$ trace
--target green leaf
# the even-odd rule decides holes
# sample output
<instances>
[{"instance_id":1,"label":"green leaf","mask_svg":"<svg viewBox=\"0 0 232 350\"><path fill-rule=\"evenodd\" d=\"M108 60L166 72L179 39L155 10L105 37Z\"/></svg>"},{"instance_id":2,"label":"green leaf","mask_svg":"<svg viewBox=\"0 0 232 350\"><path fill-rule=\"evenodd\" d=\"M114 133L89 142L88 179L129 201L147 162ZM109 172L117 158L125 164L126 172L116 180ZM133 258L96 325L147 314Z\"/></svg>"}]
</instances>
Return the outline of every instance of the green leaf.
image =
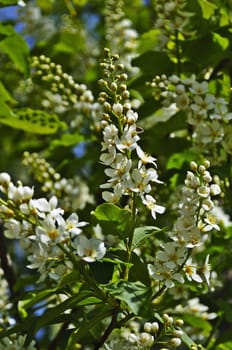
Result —
<instances>
[{"instance_id":1,"label":"green leaf","mask_svg":"<svg viewBox=\"0 0 232 350\"><path fill-rule=\"evenodd\" d=\"M51 289L49 289L38 291L40 290L36 290L32 292L27 293L24 299L19 301L18 304L18 309L20 313L20 314L25 315L27 314L26 310L30 308L36 304L43 300L45 300L50 296L56 293L57 293L57 289L55 288Z\"/></svg>"},{"instance_id":2,"label":"green leaf","mask_svg":"<svg viewBox=\"0 0 232 350\"><path fill-rule=\"evenodd\" d=\"M160 29L152 29L147 32L141 35L139 39L138 50L138 52L143 53L149 50L152 50L158 42L159 40L159 36L161 32Z\"/></svg>"},{"instance_id":3,"label":"green leaf","mask_svg":"<svg viewBox=\"0 0 232 350\"><path fill-rule=\"evenodd\" d=\"M56 139L51 142L50 149L53 150L58 147L71 147L76 145L80 142L84 141L85 140L84 136L78 133L72 134L68 133L64 133L59 139Z\"/></svg>"},{"instance_id":4,"label":"green leaf","mask_svg":"<svg viewBox=\"0 0 232 350\"><path fill-rule=\"evenodd\" d=\"M135 228L133 238L132 245L132 249L136 249L135 248L140 246L144 240L149 238L151 236L161 231L163 231L163 229L161 229L155 226L143 226L145 227L141 227Z\"/></svg>"},{"instance_id":5,"label":"green leaf","mask_svg":"<svg viewBox=\"0 0 232 350\"><path fill-rule=\"evenodd\" d=\"M14 29L11 25L7 25L0 23L0 34L1 34L5 36L11 36L16 34L15 30Z\"/></svg>"},{"instance_id":6,"label":"green leaf","mask_svg":"<svg viewBox=\"0 0 232 350\"><path fill-rule=\"evenodd\" d=\"M209 1L205 0L198 0L198 2L201 8L202 12L203 18L208 19L209 19L213 16L215 11L218 7L218 6L214 4Z\"/></svg>"},{"instance_id":7,"label":"green leaf","mask_svg":"<svg viewBox=\"0 0 232 350\"><path fill-rule=\"evenodd\" d=\"M132 226L132 215L130 211L125 209L122 209L115 205L110 203L104 203L100 205L92 212L92 214L102 226L104 232L109 234L118 235L122 238L124 238L128 236Z\"/></svg>"},{"instance_id":8,"label":"green leaf","mask_svg":"<svg viewBox=\"0 0 232 350\"><path fill-rule=\"evenodd\" d=\"M182 314L182 319L188 324L192 326L196 329L198 329L206 335L211 331L212 327L212 325L206 320L202 319L202 318L192 314L188 314L186 312L183 316Z\"/></svg>"},{"instance_id":9,"label":"green leaf","mask_svg":"<svg viewBox=\"0 0 232 350\"><path fill-rule=\"evenodd\" d=\"M145 74L150 76L152 77L155 75L163 74L163 73L168 75L172 73L174 68L174 64L170 60L167 54L162 52L154 51L148 51L132 60L132 62L134 66L138 66Z\"/></svg>"},{"instance_id":10,"label":"green leaf","mask_svg":"<svg viewBox=\"0 0 232 350\"><path fill-rule=\"evenodd\" d=\"M198 348L196 343L183 331L183 328L182 331L183 333L181 338L183 343L190 349L192 349L193 345L194 346L197 348ZM202 346L201 346L201 350L207 350Z\"/></svg>"},{"instance_id":11,"label":"green leaf","mask_svg":"<svg viewBox=\"0 0 232 350\"><path fill-rule=\"evenodd\" d=\"M86 336L89 332L106 318L112 315L112 308L107 305L103 306L97 307L95 309L90 311L85 320L86 321L81 323L79 329L75 330L74 331L70 338L70 341L68 349L74 349L74 345L82 338Z\"/></svg>"},{"instance_id":12,"label":"green leaf","mask_svg":"<svg viewBox=\"0 0 232 350\"><path fill-rule=\"evenodd\" d=\"M0 4L2 4L6 6L11 5L16 5L18 2L18 0L0 0Z\"/></svg>"},{"instance_id":13,"label":"green leaf","mask_svg":"<svg viewBox=\"0 0 232 350\"><path fill-rule=\"evenodd\" d=\"M15 103L15 101L8 91L5 87L1 81L0 83L0 100L4 101L5 102L9 101L13 103L14 101Z\"/></svg>"},{"instance_id":14,"label":"green leaf","mask_svg":"<svg viewBox=\"0 0 232 350\"><path fill-rule=\"evenodd\" d=\"M20 129L30 133L41 134L52 134L56 132L60 129L65 127L65 123L61 122L55 114L50 114L46 112L39 110L35 110L28 108L15 109L13 112L3 101L0 101L0 122L13 128Z\"/></svg>"},{"instance_id":15,"label":"green leaf","mask_svg":"<svg viewBox=\"0 0 232 350\"><path fill-rule=\"evenodd\" d=\"M126 304L131 312L132 312L136 315L147 315L151 306L150 304L152 295L151 289L139 281L132 282L122 280L109 284L106 286L106 290L112 295Z\"/></svg>"},{"instance_id":16,"label":"green leaf","mask_svg":"<svg viewBox=\"0 0 232 350\"><path fill-rule=\"evenodd\" d=\"M29 64L28 59L29 49L27 45L20 35L16 34L7 37L1 41L0 42L0 50L7 54L12 61L19 70L20 71L26 75L28 75L29 71Z\"/></svg>"},{"instance_id":17,"label":"green leaf","mask_svg":"<svg viewBox=\"0 0 232 350\"><path fill-rule=\"evenodd\" d=\"M74 4L81 7L85 5L86 5L86 4L88 0L73 0Z\"/></svg>"},{"instance_id":18,"label":"green leaf","mask_svg":"<svg viewBox=\"0 0 232 350\"><path fill-rule=\"evenodd\" d=\"M228 342L226 342L222 344L218 345L217 344L217 349L220 350L232 350L232 342L230 341Z\"/></svg>"}]
</instances>

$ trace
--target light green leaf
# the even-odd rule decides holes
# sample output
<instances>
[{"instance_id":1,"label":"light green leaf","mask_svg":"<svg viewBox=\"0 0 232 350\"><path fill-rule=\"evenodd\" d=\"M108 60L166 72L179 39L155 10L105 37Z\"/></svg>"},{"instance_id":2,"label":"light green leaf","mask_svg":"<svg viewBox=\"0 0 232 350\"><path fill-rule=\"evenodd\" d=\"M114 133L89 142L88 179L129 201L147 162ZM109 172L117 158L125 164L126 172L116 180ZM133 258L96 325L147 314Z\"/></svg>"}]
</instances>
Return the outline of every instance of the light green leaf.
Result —
<instances>
[{"instance_id":1,"label":"light green leaf","mask_svg":"<svg viewBox=\"0 0 232 350\"><path fill-rule=\"evenodd\" d=\"M230 341L228 342L226 342L222 344L218 345L217 344L217 349L220 350L232 350L232 342Z\"/></svg>"},{"instance_id":2,"label":"light green leaf","mask_svg":"<svg viewBox=\"0 0 232 350\"><path fill-rule=\"evenodd\" d=\"M152 50L158 42L159 41L160 29L152 29L147 32L141 35L139 39L138 51L141 53L143 53L149 50Z\"/></svg>"},{"instance_id":3,"label":"light green leaf","mask_svg":"<svg viewBox=\"0 0 232 350\"><path fill-rule=\"evenodd\" d=\"M217 5L214 4L209 1L205 0L198 0L200 6L202 10L202 12L203 18L208 19L210 19L213 15L216 9L217 9Z\"/></svg>"},{"instance_id":4,"label":"light green leaf","mask_svg":"<svg viewBox=\"0 0 232 350\"><path fill-rule=\"evenodd\" d=\"M73 0L74 4L78 6L82 6L81 7L85 5L86 5L86 4L88 0Z\"/></svg>"},{"instance_id":5,"label":"light green leaf","mask_svg":"<svg viewBox=\"0 0 232 350\"><path fill-rule=\"evenodd\" d=\"M51 142L50 149L52 149L52 150L58 147L69 147L77 145L80 142L84 141L84 136L78 133L73 134L67 133L65 134L64 134L58 139L56 139Z\"/></svg>"},{"instance_id":6,"label":"light green leaf","mask_svg":"<svg viewBox=\"0 0 232 350\"><path fill-rule=\"evenodd\" d=\"M6 6L11 5L13 5L17 4L18 0L0 0L0 4L2 4Z\"/></svg>"},{"instance_id":7,"label":"light green leaf","mask_svg":"<svg viewBox=\"0 0 232 350\"><path fill-rule=\"evenodd\" d=\"M29 49L26 43L22 38L21 36L16 33L15 34L7 37L1 41L0 42L0 50L7 54L12 61L19 70L26 75L28 74L29 70L29 66L28 57Z\"/></svg>"},{"instance_id":8,"label":"light green leaf","mask_svg":"<svg viewBox=\"0 0 232 350\"><path fill-rule=\"evenodd\" d=\"M197 345L182 329L183 333L181 338L182 340L182 342L189 348L187 349L192 349L192 348L194 345L197 349ZM207 350L202 346L201 346L201 350Z\"/></svg>"},{"instance_id":9,"label":"light green leaf","mask_svg":"<svg viewBox=\"0 0 232 350\"><path fill-rule=\"evenodd\" d=\"M139 227L134 230L133 240L132 243L132 247L133 249L140 246L143 241L153 235L161 231L163 231L163 229L161 229L155 226L145 226L143 227Z\"/></svg>"},{"instance_id":10,"label":"light green leaf","mask_svg":"<svg viewBox=\"0 0 232 350\"><path fill-rule=\"evenodd\" d=\"M1 81L0 83L0 100L5 101L16 102L5 87Z\"/></svg>"},{"instance_id":11,"label":"light green leaf","mask_svg":"<svg viewBox=\"0 0 232 350\"><path fill-rule=\"evenodd\" d=\"M65 129L65 123L61 122L55 114L50 114L46 112L39 110L35 110L28 108L23 108L17 109L13 111L2 101L0 101L0 122L13 128L20 129L30 133L41 134L52 134L56 132L60 129Z\"/></svg>"},{"instance_id":12,"label":"light green leaf","mask_svg":"<svg viewBox=\"0 0 232 350\"><path fill-rule=\"evenodd\" d=\"M132 215L130 211L125 209L122 209L115 205L110 203L104 203L100 205L92 212L92 214L97 220L101 225L104 231L105 232L109 234L114 234L118 235L122 238L123 238L127 237L131 229L132 223Z\"/></svg>"}]
</instances>

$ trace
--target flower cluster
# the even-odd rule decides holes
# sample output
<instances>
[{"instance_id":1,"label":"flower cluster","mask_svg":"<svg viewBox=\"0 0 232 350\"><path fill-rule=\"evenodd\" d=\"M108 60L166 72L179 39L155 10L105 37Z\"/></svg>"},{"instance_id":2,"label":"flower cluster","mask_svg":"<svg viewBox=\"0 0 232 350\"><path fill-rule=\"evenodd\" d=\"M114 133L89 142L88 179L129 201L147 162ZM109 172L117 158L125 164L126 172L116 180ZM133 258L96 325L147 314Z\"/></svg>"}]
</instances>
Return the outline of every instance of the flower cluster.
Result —
<instances>
[{"instance_id":1,"label":"flower cluster","mask_svg":"<svg viewBox=\"0 0 232 350\"><path fill-rule=\"evenodd\" d=\"M0 341L0 350L13 350L11 349L18 350L36 350L35 343L35 341L34 340L30 342L30 344L26 346L25 345L26 336L20 335L12 335L14 336L4 338L1 340Z\"/></svg>"},{"instance_id":2,"label":"flower cluster","mask_svg":"<svg viewBox=\"0 0 232 350\"><path fill-rule=\"evenodd\" d=\"M0 173L0 190L7 199L0 199L0 216L4 222L4 233L7 238L14 239L19 239L28 256L29 263L28 267L32 269L37 269L40 274L40 280L45 280L48 276L56 280L65 273L71 270L73 266L73 261L83 260L88 262L92 262L102 258L105 254L106 249L103 242L95 238L89 239L82 234L82 228L89 223L80 220L76 213L72 213L66 220L64 217L64 209L57 207L58 201L55 195L49 199L43 198L33 199L34 189L28 186L24 186L19 181L16 186L11 180L9 173Z\"/></svg>"},{"instance_id":3,"label":"flower cluster","mask_svg":"<svg viewBox=\"0 0 232 350\"><path fill-rule=\"evenodd\" d=\"M164 345L163 350L167 350L179 347L182 343L181 338L183 334L182 328L184 323L182 319L175 319L171 316L165 313L159 317L159 322L155 321L146 322L141 326L139 322L135 320L129 322L127 327L123 327L120 332L116 332L115 336L111 336L112 339L107 343L103 349L114 350L119 349L118 344L120 343L122 349L131 349L135 350L150 349L157 345L161 346Z\"/></svg>"},{"instance_id":4,"label":"flower cluster","mask_svg":"<svg viewBox=\"0 0 232 350\"><path fill-rule=\"evenodd\" d=\"M11 307L11 305L9 301L9 295L8 284L5 278L4 277L4 272L2 268L0 266L0 327L5 325L9 323L9 317L8 312Z\"/></svg>"},{"instance_id":5,"label":"flower cluster","mask_svg":"<svg viewBox=\"0 0 232 350\"><path fill-rule=\"evenodd\" d=\"M84 121L83 116L87 117L93 124L94 129L99 129L98 114L101 107L98 102L95 102L92 91L88 89L86 85L77 83L72 76L64 72L63 71L61 65L52 62L50 58L43 55L39 56L40 57L35 56L32 58L33 80L34 84L38 81L45 85L49 89L46 91L45 89L46 95L43 91L44 98L42 102L43 107L59 113L63 113L71 108L75 114L70 122L70 127L75 130L83 126Z\"/></svg>"},{"instance_id":6,"label":"flower cluster","mask_svg":"<svg viewBox=\"0 0 232 350\"><path fill-rule=\"evenodd\" d=\"M32 45L34 40L36 41L49 40L57 31L57 23L53 17L44 15L39 6L32 2L26 4L25 2L23 7L22 5L24 1L20 1L22 7L18 9L19 22L24 23L22 30L23 33L27 38L30 37L29 43Z\"/></svg>"},{"instance_id":7,"label":"flower cluster","mask_svg":"<svg viewBox=\"0 0 232 350\"><path fill-rule=\"evenodd\" d=\"M185 112L187 116L187 122L193 130L191 137L197 150L203 153L209 153L215 149L217 143L222 142L225 133L224 131L224 127L232 117L232 113L229 113L228 108L228 102L222 97L217 97L213 94L210 93L210 88L209 84L206 80L199 82L194 74L189 78L182 79L175 75L168 77L165 75L160 76L156 76L150 85L153 89L155 99L163 98L163 103L164 107L172 107L176 108L176 111L181 110ZM226 139L224 147L226 148Z\"/></svg>"},{"instance_id":8,"label":"flower cluster","mask_svg":"<svg viewBox=\"0 0 232 350\"><path fill-rule=\"evenodd\" d=\"M216 218L212 215L212 211L214 204L211 196L220 194L220 187L216 184L212 183L212 176L208 170L209 166L209 161L205 161L203 165L197 166L196 162L191 163L191 171L188 171L182 193L183 199L180 205L180 215L177 220L170 235L172 242L161 243L161 250L157 252L155 265L149 265L149 271L152 278L163 283L165 287L170 288L174 286L176 280L180 283L184 283L184 276L187 280L201 283L204 281L209 285L210 272L209 267L209 256L207 255L204 265L198 266L191 257L192 249L203 244L207 238L207 234L214 229L219 230L219 227L216 222Z\"/></svg>"},{"instance_id":9,"label":"flower cluster","mask_svg":"<svg viewBox=\"0 0 232 350\"><path fill-rule=\"evenodd\" d=\"M36 180L42 184L41 190L50 196L50 197L54 195L58 198L60 203L62 207L65 211L74 211L78 209L83 209L87 203L93 203L93 199L89 192L89 189L87 185L81 178L76 175L72 178L68 179L63 177L43 158L37 153L24 152L24 156L23 163L29 170L34 176Z\"/></svg>"},{"instance_id":10,"label":"flower cluster","mask_svg":"<svg viewBox=\"0 0 232 350\"><path fill-rule=\"evenodd\" d=\"M136 67L132 67L131 63L131 59L135 56L137 47L137 40L138 34L136 30L132 29L132 24L130 20L126 18L123 10L123 0L106 0L105 11L106 35L107 45L113 53L117 52L120 56L121 63L123 63L128 74L133 74L137 73L138 69Z\"/></svg>"},{"instance_id":11,"label":"flower cluster","mask_svg":"<svg viewBox=\"0 0 232 350\"><path fill-rule=\"evenodd\" d=\"M158 174L156 168L156 159L144 152L138 144L140 138L139 134L140 130L136 123L138 118L138 113L134 112L128 100L130 95L125 82L127 78L126 74L122 72L123 64L115 64L119 57L115 55L111 56L110 51L105 49L106 59L100 64L104 71L104 79L101 79L99 83L106 91L100 93L99 100L104 106L105 112L103 115L102 126L103 132L102 153L100 157L100 162L106 166L105 173L109 178L107 182L100 187L106 189L102 194L104 200L108 202L119 204L122 196L130 196L139 197L144 205L150 210L154 220L156 217L156 213L164 213L164 207L156 204L156 200L150 193L152 189L151 182L162 183L158 179ZM135 151L139 160L133 161L132 156Z\"/></svg>"},{"instance_id":12,"label":"flower cluster","mask_svg":"<svg viewBox=\"0 0 232 350\"><path fill-rule=\"evenodd\" d=\"M169 0L164 2L163 0L159 0L155 2L154 8L156 12L157 18L155 22L155 28L160 29L160 33L159 37L161 48L165 47L171 38L175 40L179 32L183 36L188 36L194 32L189 28L190 24L190 19L195 13L186 10L187 0Z\"/></svg>"}]
</instances>

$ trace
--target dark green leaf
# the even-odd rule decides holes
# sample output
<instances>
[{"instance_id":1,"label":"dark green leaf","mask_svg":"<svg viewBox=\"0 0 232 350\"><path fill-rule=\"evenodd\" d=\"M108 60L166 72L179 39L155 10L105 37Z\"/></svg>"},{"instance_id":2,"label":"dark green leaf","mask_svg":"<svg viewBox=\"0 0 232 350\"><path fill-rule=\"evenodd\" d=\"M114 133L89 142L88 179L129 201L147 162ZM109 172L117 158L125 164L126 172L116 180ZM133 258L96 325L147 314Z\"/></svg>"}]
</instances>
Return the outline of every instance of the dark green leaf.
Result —
<instances>
[{"instance_id":1,"label":"dark green leaf","mask_svg":"<svg viewBox=\"0 0 232 350\"><path fill-rule=\"evenodd\" d=\"M129 310L133 312L136 315L147 315L151 306L151 298L152 294L151 289L139 281L133 282L129 282L121 280L115 283L112 283L106 286L106 290L112 295L118 299L122 301L128 306Z\"/></svg>"},{"instance_id":2,"label":"dark green leaf","mask_svg":"<svg viewBox=\"0 0 232 350\"><path fill-rule=\"evenodd\" d=\"M154 51L148 51L137 57L132 61L134 66L138 66L145 74L150 74L148 75L152 77L155 75L163 74L164 73L168 75L172 73L174 68L174 65L170 60L166 53Z\"/></svg>"}]
</instances>

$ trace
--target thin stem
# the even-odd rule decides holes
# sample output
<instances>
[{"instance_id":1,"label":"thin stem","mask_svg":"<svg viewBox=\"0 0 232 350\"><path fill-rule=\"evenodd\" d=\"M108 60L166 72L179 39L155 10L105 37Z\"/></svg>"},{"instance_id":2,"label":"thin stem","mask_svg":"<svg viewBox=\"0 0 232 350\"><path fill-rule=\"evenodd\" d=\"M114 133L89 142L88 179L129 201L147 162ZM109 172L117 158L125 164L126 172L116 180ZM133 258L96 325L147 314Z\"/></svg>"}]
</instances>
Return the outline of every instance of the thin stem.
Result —
<instances>
[{"instance_id":1,"label":"thin stem","mask_svg":"<svg viewBox=\"0 0 232 350\"><path fill-rule=\"evenodd\" d=\"M66 7L69 12L69 14L73 17L77 17L77 12L71 0L64 0Z\"/></svg>"},{"instance_id":2,"label":"thin stem","mask_svg":"<svg viewBox=\"0 0 232 350\"><path fill-rule=\"evenodd\" d=\"M130 263L131 259L132 249L132 244L134 235L134 231L136 226L136 197L135 193L133 193L132 202L132 225L129 235L127 243L127 251L128 255L127 259L127 263ZM125 280L128 280L130 267L131 266L127 265L125 270L124 277Z\"/></svg>"},{"instance_id":3,"label":"thin stem","mask_svg":"<svg viewBox=\"0 0 232 350\"><path fill-rule=\"evenodd\" d=\"M101 346L103 346L105 342L108 338L109 336L115 328L119 328L119 324L117 320L118 315L120 308L120 301L117 301L117 305L113 311L113 313L112 318L110 323L103 334L101 338L96 344L94 348L94 350L97 350L101 348Z\"/></svg>"},{"instance_id":4,"label":"thin stem","mask_svg":"<svg viewBox=\"0 0 232 350\"><path fill-rule=\"evenodd\" d=\"M180 45L178 35L178 30L176 30L175 33L175 40L176 50L177 66L177 74L180 75L181 73L181 58Z\"/></svg>"}]
</instances>

